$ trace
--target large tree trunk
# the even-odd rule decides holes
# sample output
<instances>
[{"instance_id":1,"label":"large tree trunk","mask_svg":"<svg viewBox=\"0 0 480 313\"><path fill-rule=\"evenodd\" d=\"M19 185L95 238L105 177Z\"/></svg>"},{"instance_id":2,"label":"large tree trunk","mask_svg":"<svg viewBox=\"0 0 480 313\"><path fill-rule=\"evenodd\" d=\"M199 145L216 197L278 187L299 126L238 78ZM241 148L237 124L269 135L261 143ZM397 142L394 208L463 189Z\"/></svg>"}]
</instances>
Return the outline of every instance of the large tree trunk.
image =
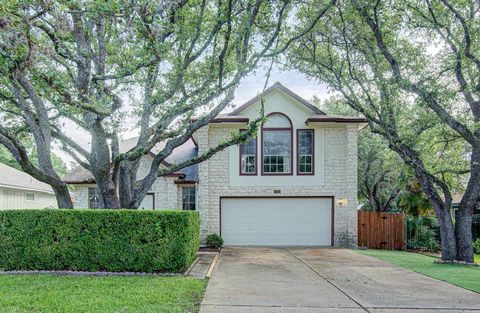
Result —
<instances>
[{"instance_id":1,"label":"large tree trunk","mask_svg":"<svg viewBox=\"0 0 480 313\"><path fill-rule=\"evenodd\" d=\"M112 172L112 164L110 154L110 148L107 136L100 119L96 114L90 113L85 113L85 119L90 127L91 139L91 151L89 161L91 172L95 179L96 184L100 192L101 208L120 209L120 203L117 191L117 187Z\"/></svg>"},{"instance_id":2,"label":"large tree trunk","mask_svg":"<svg viewBox=\"0 0 480 313\"><path fill-rule=\"evenodd\" d=\"M443 181L436 180L436 178L428 173L425 169L423 162L418 155L416 151L402 144L394 144L390 143L390 148L398 153L406 163L412 166L414 171L414 175L420 184L424 193L429 200L435 211L435 213L438 219L441 240L442 260L455 260L457 256L457 249L455 229L451 213L451 197L449 193L448 196L444 201L439 194L437 187L441 186L444 193L448 192L448 188Z\"/></svg>"},{"instance_id":3,"label":"large tree trunk","mask_svg":"<svg viewBox=\"0 0 480 313\"><path fill-rule=\"evenodd\" d=\"M104 185L100 185L99 188L101 192L101 196L103 197L104 208L115 209L119 209L120 207L119 197L118 196L116 186L113 182L109 181Z\"/></svg>"},{"instance_id":4,"label":"large tree trunk","mask_svg":"<svg viewBox=\"0 0 480 313\"><path fill-rule=\"evenodd\" d=\"M456 230L457 254L457 259L463 261L471 263L474 262L472 236L472 226L473 214L480 200L480 151L474 148L471 155L470 164L471 166L470 175L466 190L460 202L459 208L456 213L455 226Z\"/></svg>"},{"instance_id":5,"label":"large tree trunk","mask_svg":"<svg viewBox=\"0 0 480 313\"><path fill-rule=\"evenodd\" d=\"M452 222L452 217L450 213L450 208L444 208L438 211L437 214L440 230L441 244L442 260L446 260L451 261L456 259L457 255L457 249L455 231L454 226Z\"/></svg>"},{"instance_id":6,"label":"large tree trunk","mask_svg":"<svg viewBox=\"0 0 480 313\"><path fill-rule=\"evenodd\" d=\"M456 213L455 229L456 229L457 254L456 258L460 261L464 261L470 263L474 262L473 248L472 237L472 226L473 214L469 213L474 210L470 208L460 206Z\"/></svg>"},{"instance_id":7,"label":"large tree trunk","mask_svg":"<svg viewBox=\"0 0 480 313\"><path fill-rule=\"evenodd\" d=\"M132 192L136 181L136 175L140 161L141 160L135 161L123 161L120 167L119 182L119 190L120 204L122 208L135 209L134 207L131 207L133 196Z\"/></svg>"},{"instance_id":8,"label":"large tree trunk","mask_svg":"<svg viewBox=\"0 0 480 313\"><path fill-rule=\"evenodd\" d=\"M71 200L70 193L66 184L61 185L53 187L53 188L57 201L58 208L71 209L73 208L73 204Z\"/></svg>"}]
</instances>

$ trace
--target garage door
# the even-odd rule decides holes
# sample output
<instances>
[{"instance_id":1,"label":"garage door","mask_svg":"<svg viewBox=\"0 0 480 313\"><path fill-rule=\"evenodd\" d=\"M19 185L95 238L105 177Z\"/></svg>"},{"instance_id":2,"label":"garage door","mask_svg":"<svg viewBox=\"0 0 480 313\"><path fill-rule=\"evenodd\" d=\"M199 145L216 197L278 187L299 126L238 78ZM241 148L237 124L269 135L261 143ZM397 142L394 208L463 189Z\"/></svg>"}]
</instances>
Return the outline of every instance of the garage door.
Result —
<instances>
[{"instance_id":1,"label":"garage door","mask_svg":"<svg viewBox=\"0 0 480 313\"><path fill-rule=\"evenodd\" d=\"M271 245L306 246L310 245L317 246L330 246L332 238L332 198L221 198L221 232L225 245Z\"/></svg>"}]
</instances>

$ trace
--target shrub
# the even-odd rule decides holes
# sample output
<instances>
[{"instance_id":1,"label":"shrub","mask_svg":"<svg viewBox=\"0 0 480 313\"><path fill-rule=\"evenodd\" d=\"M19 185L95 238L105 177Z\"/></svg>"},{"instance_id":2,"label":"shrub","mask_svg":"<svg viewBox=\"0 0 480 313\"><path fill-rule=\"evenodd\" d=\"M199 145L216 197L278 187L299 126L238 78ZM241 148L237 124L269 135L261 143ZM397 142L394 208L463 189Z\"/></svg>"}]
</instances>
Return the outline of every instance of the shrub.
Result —
<instances>
[{"instance_id":1,"label":"shrub","mask_svg":"<svg viewBox=\"0 0 480 313\"><path fill-rule=\"evenodd\" d=\"M209 234L206 239L206 244L208 247L218 249L222 247L224 242L223 241L223 240L219 235L215 234Z\"/></svg>"},{"instance_id":2,"label":"shrub","mask_svg":"<svg viewBox=\"0 0 480 313\"><path fill-rule=\"evenodd\" d=\"M480 254L480 238L478 239L476 239L473 243L473 249L475 254Z\"/></svg>"},{"instance_id":3,"label":"shrub","mask_svg":"<svg viewBox=\"0 0 480 313\"><path fill-rule=\"evenodd\" d=\"M199 212L185 211L148 211L126 210L82 210L45 209L43 210L16 210L0 211L0 268L7 270L64 270L97 271L175 272L183 271L195 260L199 244Z\"/></svg>"},{"instance_id":4,"label":"shrub","mask_svg":"<svg viewBox=\"0 0 480 313\"><path fill-rule=\"evenodd\" d=\"M439 229L437 219L434 217L426 216L421 217L406 217L407 231L407 247L413 249L424 249L432 251L438 251L440 248L439 241Z\"/></svg>"}]
</instances>

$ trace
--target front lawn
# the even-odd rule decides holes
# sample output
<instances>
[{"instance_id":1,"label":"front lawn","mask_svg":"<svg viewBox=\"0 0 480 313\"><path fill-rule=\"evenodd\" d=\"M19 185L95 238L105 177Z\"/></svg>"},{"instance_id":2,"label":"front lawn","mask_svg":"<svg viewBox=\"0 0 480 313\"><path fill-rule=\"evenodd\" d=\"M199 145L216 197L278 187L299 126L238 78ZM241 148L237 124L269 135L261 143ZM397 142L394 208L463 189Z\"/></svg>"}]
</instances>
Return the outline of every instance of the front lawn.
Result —
<instances>
[{"instance_id":1,"label":"front lawn","mask_svg":"<svg viewBox=\"0 0 480 313\"><path fill-rule=\"evenodd\" d=\"M2 313L27 313L60 312L64 313L99 312L105 313L114 312L140 312L144 313L153 312L197 312L206 287L206 280L202 280L177 276L173 277L133 276L111 276L105 277L38 275L0 275L0 307Z\"/></svg>"},{"instance_id":2,"label":"front lawn","mask_svg":"<svg viewBox=\"0 0 480 313\"><path fill-rule=\"evenodd\" d=\"M382 260L414 271L436 279L444 281L472 291L480 292L480 267L476 267L448 264L437 264L433 263L434 259L435 258L412 252L379 250L355 250L359 253L377 258Z\"/></svg>"}]
</instances>

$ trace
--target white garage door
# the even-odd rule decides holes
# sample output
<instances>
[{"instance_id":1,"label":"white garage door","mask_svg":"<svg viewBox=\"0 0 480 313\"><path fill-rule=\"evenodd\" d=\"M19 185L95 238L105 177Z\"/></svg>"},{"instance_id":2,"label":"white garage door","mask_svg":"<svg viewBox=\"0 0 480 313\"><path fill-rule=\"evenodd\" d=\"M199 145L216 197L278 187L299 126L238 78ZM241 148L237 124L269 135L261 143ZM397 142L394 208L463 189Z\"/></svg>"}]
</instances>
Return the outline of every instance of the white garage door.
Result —
<instances>
[{"instance_id":1,"label":"white garage door","mask_svg":"<svg viewBox=\"0 0 480 313\"><path fill-rule=\"evenodd\" d=\"M222 198L221 203L221 235L224 240L225 245L278 245L293 246L297 245L330 246L332 233L332 198Z\"/></svg>"}]
</instances>

